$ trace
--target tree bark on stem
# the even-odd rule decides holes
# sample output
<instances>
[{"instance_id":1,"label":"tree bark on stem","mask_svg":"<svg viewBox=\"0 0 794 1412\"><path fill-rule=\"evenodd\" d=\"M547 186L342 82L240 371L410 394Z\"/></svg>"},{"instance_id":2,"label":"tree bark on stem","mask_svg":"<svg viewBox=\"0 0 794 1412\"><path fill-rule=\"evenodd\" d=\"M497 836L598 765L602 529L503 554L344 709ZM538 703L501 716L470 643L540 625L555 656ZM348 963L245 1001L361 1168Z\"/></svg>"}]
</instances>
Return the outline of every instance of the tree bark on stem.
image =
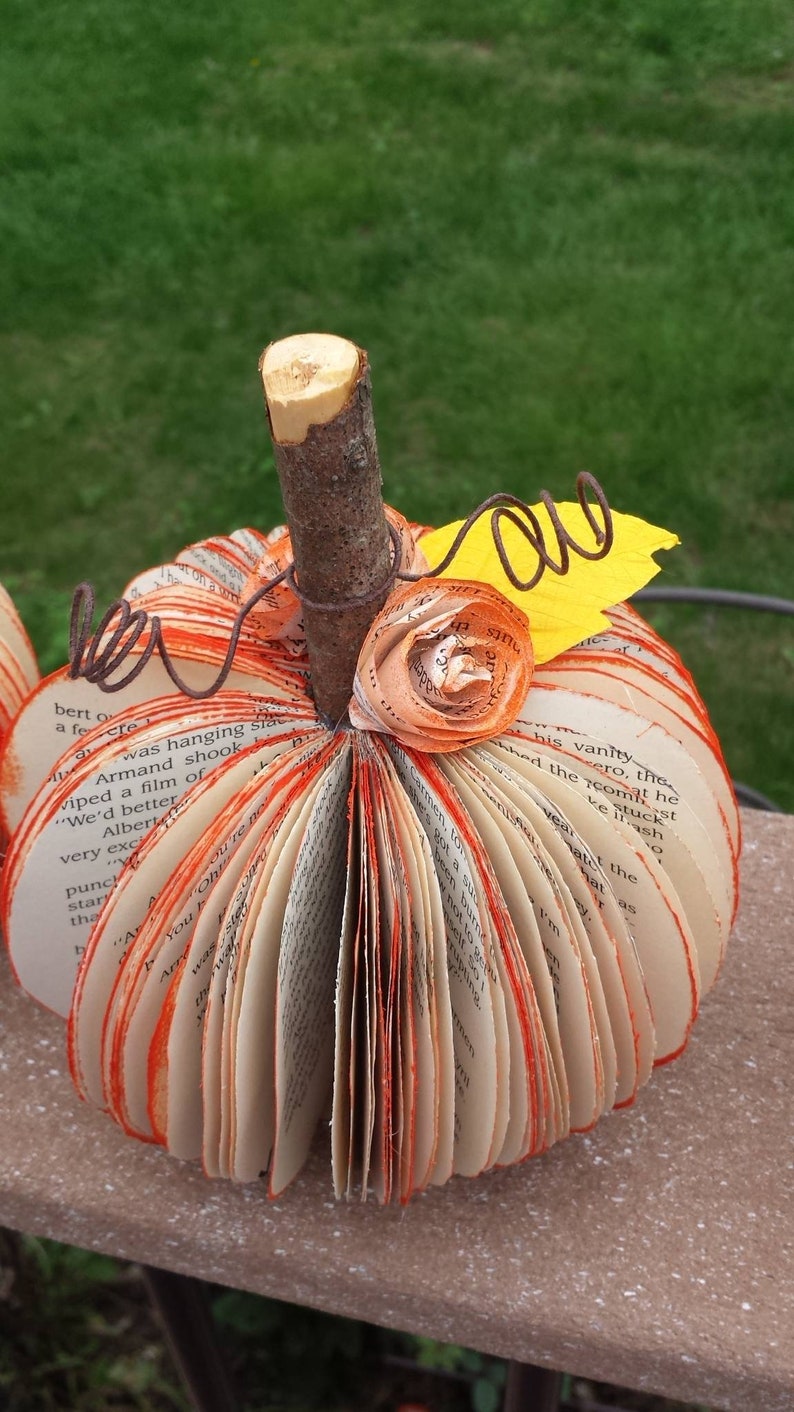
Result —
<instances>
[{"instance_id":1,"label":"tree bark on stem","mask_svg":"<svg viewBox=\"0 0 794 1412\"><path fill-rule=\"evenodd\" d=\"M373 619L385 602L391 562L391 543L383 505L367 355L350 342L330 335L298 335L270 345L259 360L277 469L291 538L298 586L302 596L312 689L319 712L335 726L346 718L359 651Z\"/></svg>"}]
</instances>

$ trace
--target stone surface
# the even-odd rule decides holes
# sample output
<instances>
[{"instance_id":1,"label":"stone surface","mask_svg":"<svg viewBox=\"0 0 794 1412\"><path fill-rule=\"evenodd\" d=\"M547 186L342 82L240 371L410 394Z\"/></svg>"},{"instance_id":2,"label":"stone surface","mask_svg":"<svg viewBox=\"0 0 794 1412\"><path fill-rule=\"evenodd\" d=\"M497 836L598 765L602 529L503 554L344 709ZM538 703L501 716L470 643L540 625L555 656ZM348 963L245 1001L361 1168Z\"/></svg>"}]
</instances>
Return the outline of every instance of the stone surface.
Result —
<instances>
[{"instance_id":1,"label":"stone surface","mask_svg":"<svg viewBox=\"0 0 794 1412\"><path fill-rule=\"evenodd\" d=\"M125 1137L106 1117L78 1103L66 1072L63 1024L18 993L3 962L0 998L0 1223L230 1285L605 1380L744 1412L789 1412L794 1405L794 1344L791 1075L794 1068L794 818L744 813L743 903L723 974L706 1000L687 1051L678 1061L656 1072L632 1109L604 1118L589 1135L576 1137L526 1165L427 1192L404 1210L332 1201L327 1143L321 1140L305 1173L276 1204L257 1187L207 1181L198 1169Z\"/></svg>"}]
</instances>

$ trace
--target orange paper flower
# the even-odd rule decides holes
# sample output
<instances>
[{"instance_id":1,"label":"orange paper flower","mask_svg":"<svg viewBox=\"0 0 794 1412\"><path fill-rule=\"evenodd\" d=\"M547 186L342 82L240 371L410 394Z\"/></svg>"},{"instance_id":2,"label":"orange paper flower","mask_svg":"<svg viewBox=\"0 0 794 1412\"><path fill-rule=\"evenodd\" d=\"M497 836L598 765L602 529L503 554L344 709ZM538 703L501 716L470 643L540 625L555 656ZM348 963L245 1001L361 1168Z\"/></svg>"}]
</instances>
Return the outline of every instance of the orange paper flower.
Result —
<instances>
[{"instance_id":1,"label":"orange paper flower","mask_svg":"<svg viewBox=\"0 0 794 1412\"><path fill-rule=\"evenodd\" d=\"M388 733L404 745L432 753L457 750L498 735L515 721L526 698L533 670L533 654L526 615L496 590L483 584L446 579L399 586L374 622L360 654L349 713L355 728Z\"/></svg>"}]
</instances>

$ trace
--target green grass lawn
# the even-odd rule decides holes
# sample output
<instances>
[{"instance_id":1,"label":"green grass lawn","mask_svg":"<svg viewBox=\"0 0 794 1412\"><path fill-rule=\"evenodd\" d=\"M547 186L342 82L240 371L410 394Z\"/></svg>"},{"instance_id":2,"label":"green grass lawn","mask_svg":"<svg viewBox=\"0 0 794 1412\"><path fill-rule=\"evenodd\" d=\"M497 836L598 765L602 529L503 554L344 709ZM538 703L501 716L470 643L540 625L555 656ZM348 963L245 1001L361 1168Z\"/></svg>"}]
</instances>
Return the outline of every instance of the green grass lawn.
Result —
<instances>
[{"instance_id":1,"label":"green grass lawn","mask_svg":"<svg viewBox=\"0 0 794 1412\"><path fill-rule=\"evenodd\" d=\"M616 505L675 528L684 542L665 567L665 581L792 594L794 395L794 14L788 0L545 0L449 5L392 0L327 17L315 3L156 8L139 0L7 2L0 76L2 165L0 331L5 370L0 393L5 455L0 574L16 594L49 666L61 659L70 589L85 575L110 599L132 571L169 556L187 540L250 522L266 528L281 517L255 366L261 346L288 331L322 327L349 335L370 350L387 497L409 514L441 524L500 488L534 499L541 486L567 498L580 468L596 472ZM676 611L659 620L683 648L711 704L735 774L794 808L789 726L794 690L791 637L786 620Z\"/></svg>"},{"instance_id":2,"label":"green grass lawn","mask_svg":"<svg viewBox=\"0 0 794 1412\"><path fill-rule=\"evenodd\" d=\"M391 0L344 9L309 1L156 6L143 0L5 0L0 58L0 332L3 447L0 577L14 593L48 668L63 660L72 586L91 577L101 599L113 598L133 571L164 559L190 540L250 523L266 528L282 517L255 364L263 344L286 333L319 327L348 335L370 350L386 497L411 516L438 523L460 516L497 488L534 500L541 487L569 499L578 470L592 469L616 506L677 530L684 546L666 559L663 581L794 596L794 10L788 0ZM794 648L788 619L664 607L652 618L683 652L711 707L733 774L794 810Z\"/></svg>"}]
</instances>

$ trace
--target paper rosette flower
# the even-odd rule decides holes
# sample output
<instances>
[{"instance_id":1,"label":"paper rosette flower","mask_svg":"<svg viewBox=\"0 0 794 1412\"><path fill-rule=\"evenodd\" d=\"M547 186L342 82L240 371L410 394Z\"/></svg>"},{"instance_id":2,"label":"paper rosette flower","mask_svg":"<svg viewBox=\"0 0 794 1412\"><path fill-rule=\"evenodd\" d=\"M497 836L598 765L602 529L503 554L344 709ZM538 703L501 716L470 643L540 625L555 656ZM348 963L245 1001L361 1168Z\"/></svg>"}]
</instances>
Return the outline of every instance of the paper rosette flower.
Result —
<instances>
[{"instance_id":1,"label":"paper rosette flower","mask_svg":"<svg viewBox=\"0 0 794 1412\"><path fill-rule=\"evenodd\" d=\"M430 579L398 587L374 622L361 651L349 713L353 727L387 733L404 745L431 752L454 751L498 734L515 720L526 698L532 674L533 654L526 615L496 590L480 583Z\"/></svg>"},{"instance_id":2,"label":"paper rosette flower","mask_svg":"<svg viewBox=\"0 0 794 1412\"><path fill-rule=\"evenodd\" d=\"M735 905L738 817L730 784L703 705L678 657L629 607L617 607L608 630L537 668L518 715L504 731L476 745L432 755L378 731L330 731L316 716L301 673L260 652L258 681L247 644L242 672L211 700L193 701L175 693L157 661L114 697L61 673L44 683L19 717L7 748L21 767L5 773L4 808L15 830L3 880L3 924L17 978L38 1000L68 1017L70 1057L77 1089L134 1135L204 1164L207 1173L248 1181L265 1172L274 1195L297 1174L329 1105L335 1190L406 1199L425 1185L524 1159L634 1098L654 1067L682 1050L704 993L716 977ZM211 601L224 611L223 576L241 541L189 551L216 578ZM199 639L188 614L172 631L186 653ZM216 641L202 638L203 650L217 662Z\"/></svg>"}]
</instances>

